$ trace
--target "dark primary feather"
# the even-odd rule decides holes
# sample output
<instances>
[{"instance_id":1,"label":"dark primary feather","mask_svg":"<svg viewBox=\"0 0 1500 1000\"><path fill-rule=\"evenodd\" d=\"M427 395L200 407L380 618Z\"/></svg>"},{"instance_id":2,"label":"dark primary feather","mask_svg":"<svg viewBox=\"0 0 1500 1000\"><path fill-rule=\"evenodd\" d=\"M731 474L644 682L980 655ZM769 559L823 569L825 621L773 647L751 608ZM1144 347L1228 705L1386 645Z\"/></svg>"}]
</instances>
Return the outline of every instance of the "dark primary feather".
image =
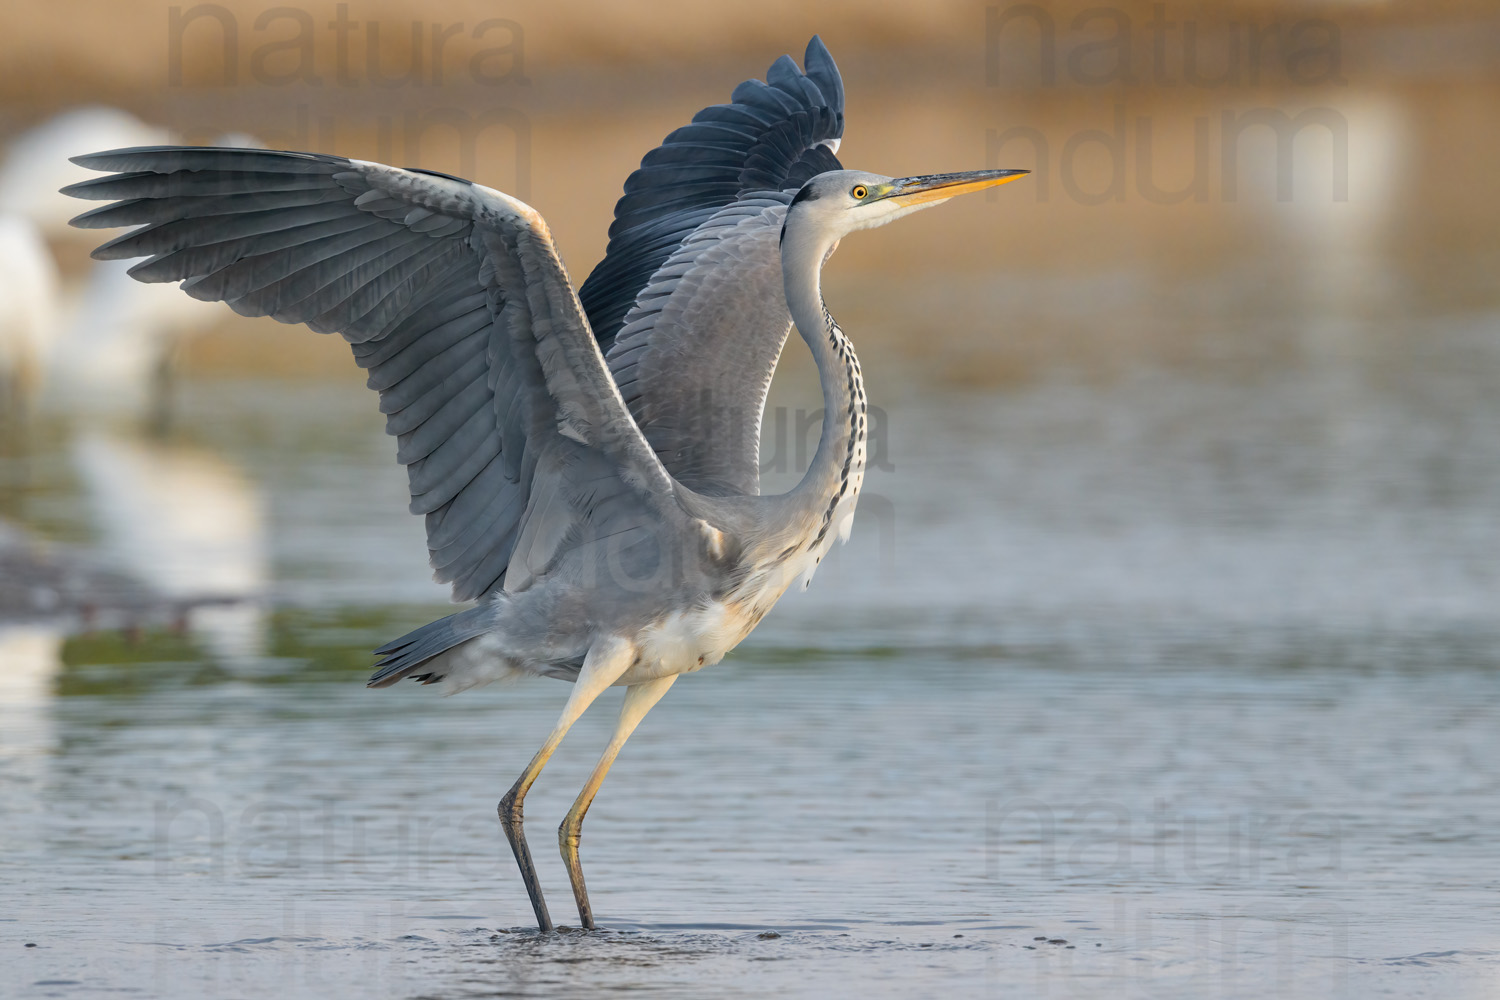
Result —
<instances>
[{"instance_id":1,"label":"dark primary feather","mask_svg":"<svg viewBox=\"0 0 1500 1000\"><path fill-rule=\"evenodd\" d=\"M759 493L759 434L765 394L790 325L780 272L777 234L794 192L819 173L842 168L827 143L843 136L843 84L822 40L812 38L804 59L805 73L786 55L771 65L765 82L750 79L734 89L731 104L706 107L644 158L617 205L608 253L579 293L626 404L666 469L683 484L710 495Z\"/></svg>"},{"instance_id":2,"label":"dark primary feather","mask_svg":"<svg viewBox=\"0 0 1500 1000\"><path fill-rule=\"evenodd\" d=\"M806 49L803 72L785 55L769 68L766 82L751 79L735 87L730 104L706 107L643 158L641 167L629 176L616 207L606 255L578 291L602 350L608 354L626 315L655 273L695 230L721 209L743 197L799 187L816 174L841 167L827 143L842 137L844 124L844 91L838 71L823 42L815 35Z\"/></svg>"}]
</instances>

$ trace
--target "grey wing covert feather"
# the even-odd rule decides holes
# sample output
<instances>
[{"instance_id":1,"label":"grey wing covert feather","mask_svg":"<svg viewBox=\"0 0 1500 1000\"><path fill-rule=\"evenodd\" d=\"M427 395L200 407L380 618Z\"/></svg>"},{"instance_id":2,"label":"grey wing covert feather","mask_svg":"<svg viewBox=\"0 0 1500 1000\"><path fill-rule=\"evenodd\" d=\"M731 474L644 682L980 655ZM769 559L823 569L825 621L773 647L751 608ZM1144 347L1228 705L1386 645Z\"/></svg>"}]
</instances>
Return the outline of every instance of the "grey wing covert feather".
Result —
<instances>
[{"instance_id":1,"label":"grey wing covert feather","mask_svg":"<svg viewBox=\"0 0 1500 1000\"><path fill-rule=\"evenodd\" d=\"M514 591L543 575L591 517L645 527L678 515L671 482L634 425L610 377L545 225L533 210L508 196L455 178L323 155L220 148L148 147L80 156L76 163L116 173L65 188L73 196L115 202L74 220L83 228L141 226L97 249L99 259L148 257L129 272L141 281L177 281L194 298L226 301L235 311L343 334L374 390L408 472L412 512L425 515L431 565L457 601L478 598L503 586ZM532 517L538 492L546 506Z\"/></svg>"}]
</instances>

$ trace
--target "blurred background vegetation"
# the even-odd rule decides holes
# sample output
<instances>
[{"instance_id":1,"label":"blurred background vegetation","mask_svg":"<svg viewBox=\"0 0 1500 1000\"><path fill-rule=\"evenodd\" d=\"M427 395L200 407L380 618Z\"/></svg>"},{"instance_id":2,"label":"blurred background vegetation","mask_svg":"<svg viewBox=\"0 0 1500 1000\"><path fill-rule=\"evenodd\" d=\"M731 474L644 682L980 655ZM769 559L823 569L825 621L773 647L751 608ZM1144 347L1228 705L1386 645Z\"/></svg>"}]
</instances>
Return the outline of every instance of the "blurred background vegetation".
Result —
<instances>
[{"instance_id":1,"label":"blurred background vegetation","mask_svg":"<svg viewBox=\"0 0 1500 1000\"><path fill-rule=\"evenodd\" d=\"M68 107L106 102L197 142L245 132L271 147L319 150L468 174L528 199L546 215L577 278L601 255L609 213L624 177L658 139L704 106L820 31L841 65L849 96L845 164L895 174L1001 165L1039 168L1036 184L1010 187L987 204L912 220L899 235L851 242L830 272L830 302L870 349L888 349L942 379L996 385L1054 361L1096 369L1142 353L1168 360L1201 346L1203 331L1256 341L1245 350L1287 349L1279 331L1289 314L1487 310L1494 307L1500 251L1500 199L1494 196L1500 78L1500 15L1490 3L1277 2L943 3L426 3L182 4L129 0L111 4L9 6L0 19L0 144ZM200 337L187 350L188 369L357 378L340 345L267 324L258 337ZM1264 126L1231 132L1224 116L1331 109L1344 138L1322 120L1295 133L1289 202L1279 201L1276 141ZM58 250L72 275L93 233ZM878 294L891 273L904 275L902 296ZM980 274L990 295L953 294ZM1347 174L1339 163L1339 140L1347 138Z\"/></svg>"}]
</instances>

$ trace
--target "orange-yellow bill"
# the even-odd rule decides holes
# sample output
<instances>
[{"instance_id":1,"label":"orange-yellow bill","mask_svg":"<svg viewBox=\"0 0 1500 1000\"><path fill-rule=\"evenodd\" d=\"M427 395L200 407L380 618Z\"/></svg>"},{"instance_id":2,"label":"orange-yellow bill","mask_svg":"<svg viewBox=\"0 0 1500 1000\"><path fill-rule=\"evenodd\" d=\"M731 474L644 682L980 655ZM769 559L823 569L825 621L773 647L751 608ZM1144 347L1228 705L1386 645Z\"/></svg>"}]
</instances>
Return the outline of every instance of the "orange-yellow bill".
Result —
<instances>
[{"instance_id":1,"label":"orange-yellow bill","mask_svg":"<svg viewBox=\"0 0 1500 1000\"><path fill-rule=\"evenodd\" d=\"M917 176L898 179L892 183L890 190L883 198L904 206L912 206L950 198L1000 185L1026 175L1031 171L1016 169L989 170Z\"/></svg>"}]
</instances>

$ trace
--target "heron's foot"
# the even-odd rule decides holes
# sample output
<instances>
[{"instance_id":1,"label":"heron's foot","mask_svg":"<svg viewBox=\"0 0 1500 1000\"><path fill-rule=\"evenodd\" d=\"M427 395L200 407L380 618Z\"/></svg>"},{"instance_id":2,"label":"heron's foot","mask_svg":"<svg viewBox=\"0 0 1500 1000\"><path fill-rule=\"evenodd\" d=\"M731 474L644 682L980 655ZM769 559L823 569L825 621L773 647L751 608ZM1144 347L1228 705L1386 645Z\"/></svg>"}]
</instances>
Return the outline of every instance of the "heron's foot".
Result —
<instances>
[{"instance_id":1,"label":"heron's foot","mask_svg":"<svg viewBox=\"0 0 1500 1000\"><path fill-rule=\"evenodd\" d=\"M547 909L531 854L525 840L523 826L523 802L518 783L500 800L498 812L502 828L511 847L530 898L540 932L550 932L554 929Z\"/></svg>"},{"instance_id":2,"label":"heron's foot","mask_svg":"<svg viewBox=\"0 0 1500 1000\"><path fill-rule=\"evenodd\" d=\"M575 818L571 812L559 827L559 845L562 857L567 870L579 913L581 927L587 930L592 930L596 927L584 882L578 850L582 816Z\"/></svg>"}]
</instances>

